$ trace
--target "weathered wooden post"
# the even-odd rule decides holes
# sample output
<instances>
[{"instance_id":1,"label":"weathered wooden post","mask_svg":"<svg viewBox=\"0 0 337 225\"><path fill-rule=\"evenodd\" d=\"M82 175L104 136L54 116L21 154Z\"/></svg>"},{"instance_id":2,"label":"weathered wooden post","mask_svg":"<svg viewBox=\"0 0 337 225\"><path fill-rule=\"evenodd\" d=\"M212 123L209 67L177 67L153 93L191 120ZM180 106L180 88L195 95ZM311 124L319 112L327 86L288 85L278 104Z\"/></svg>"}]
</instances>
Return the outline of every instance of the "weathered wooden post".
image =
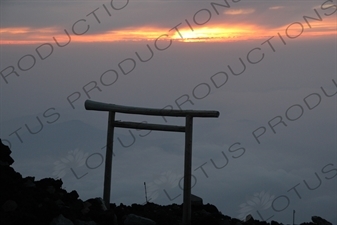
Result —
<instances>
[{"instance_id":1,"label":"weathered wooden post","mask_svg":"<svg viewBox=\"0 0 337 225\"><path fill-rule=\"evenodd\" d=\"M183 200L183 224L185 225L185 224L189 225L191 220L191 181L192 171L191 173L192 167L192 141L193 121L193 117L189 115L186 116L185 129L185 146L184 167L184 179Z\"/></svg>"},{"instance_id":2,"label":"weathered wooden post","mask_svg":"<svg viewBox=\"0 0 337 225\"><path fill-rule=\"evenodd\" d=\"M113 151L114 130L115 112L109 112L108 125L107 131L108 129L107 135L106 152L105 165L104 184L104 188L103 199L108 209L110 208L110 198L111 184L111 180L112 172L111 174L112 169Z\"/></svg>"},{"instance_id":3,"label":"weathered wooden post","mask_svg":"<svg viewBox=\"0 0 337 225\"><path fill-rule=\"evenodd\" d=\"M180 110L158 109L134 107L124 106L104 103L87 100L84 107L88 110L105 111L109 112L107 139L105 166L104 182L103 199L108 209L110 205L111 177L112 167L113 147L114 127L153 130L168 131L181 132L185 132L184 180L183 201L183 225L191 225L191 188L192 166L192 141L193 121L193 117L219 117L219 111L199 110ZM185 126L166 125L129 122L115 121L115 112L121 113L146 115L180 117L185 117Z\"/></svg>"}]
</instances>

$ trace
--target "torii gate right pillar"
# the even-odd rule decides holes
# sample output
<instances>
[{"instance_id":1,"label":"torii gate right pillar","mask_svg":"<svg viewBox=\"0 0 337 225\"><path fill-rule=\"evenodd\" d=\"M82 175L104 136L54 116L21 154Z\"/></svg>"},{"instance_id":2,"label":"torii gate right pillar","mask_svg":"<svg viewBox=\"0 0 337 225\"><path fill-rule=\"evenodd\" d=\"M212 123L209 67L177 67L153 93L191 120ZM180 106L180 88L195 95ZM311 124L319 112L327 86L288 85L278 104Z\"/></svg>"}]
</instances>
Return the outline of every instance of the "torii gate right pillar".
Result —
<instances>
[{"instance_id":1,"label":"torii gate right pillar","mask_svg":"<svg viewBox=\"0 0 337 225\"><path fill-rule=\"evenodd\" d=\"M192 165L192 145L193 117L189 115L186 116L185 133L185 147L184 168L184 180L183 201L183 225L190 225L191 219L191 187Z\"/></svg>"}]
</instances>

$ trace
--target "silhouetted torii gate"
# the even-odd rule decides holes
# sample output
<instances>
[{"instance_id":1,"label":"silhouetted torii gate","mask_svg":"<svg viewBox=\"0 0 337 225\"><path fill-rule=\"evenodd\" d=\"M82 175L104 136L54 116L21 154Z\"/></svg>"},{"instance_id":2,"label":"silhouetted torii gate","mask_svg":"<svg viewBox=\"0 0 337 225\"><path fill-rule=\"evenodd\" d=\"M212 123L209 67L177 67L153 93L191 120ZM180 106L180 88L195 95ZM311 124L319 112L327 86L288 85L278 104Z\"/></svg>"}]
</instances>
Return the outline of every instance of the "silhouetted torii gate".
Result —
<instances>
[{"instance_id":1,"label":"silhouetted torii gate","mask_svg":"<svg viewBox=\"0 0 337 225\"><path fill-rule=\"evenodd\" d=\"M85 100L85 106L86 110L105 111L109 112L107 140L106 150L105 167L104 184L103 199L108 209L110 205L111 175L112 167L113 145L114 127L125 128L166 131L185 132L185 145L184 168L184 177L183 200L183 225L191 225L191 198L192 154L192 141L193 117L219 117L219 111L199 110L181 110L159 109L135 107L125 106L105 103L88 100ZM162 116L181 117L185 117L185 126L166 125L130 122L115 121L115 113L138 114L143 115Z\"/></svg>"}]
</instances>

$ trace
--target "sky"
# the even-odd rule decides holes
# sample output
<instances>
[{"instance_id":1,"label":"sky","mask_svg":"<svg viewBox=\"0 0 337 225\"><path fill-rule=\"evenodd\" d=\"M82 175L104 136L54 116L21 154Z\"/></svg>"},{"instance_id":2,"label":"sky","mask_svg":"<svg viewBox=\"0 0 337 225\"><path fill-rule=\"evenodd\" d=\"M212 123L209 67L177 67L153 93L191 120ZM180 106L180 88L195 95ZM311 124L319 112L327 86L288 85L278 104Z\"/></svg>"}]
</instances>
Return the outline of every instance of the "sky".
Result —
<instances>
[{"instance_id":1,"label":"sky","mask_svg":"<svg viewBox=\"0 0 337 225\"><path fill-rule=\"evenodd\" d=\"M24 176L34 176L36 180L49 177L62 179L64 188L68 191L77 190L82 200L103 196L104 167L108 112L89 111L84 108L84 101L89 100L121 105L154 108L206 110L217 110L221 115L217 118L193 118L192 194L202 197L204 203L214 204L223 214L243 220L250 213L255 219L292 224L295 211L295 223L310 222L311 216L318 215L337 225L337 67L337 2L332 0L262 1L234 0L192 1L148 0L88 1L56 0L18 1L0 0L0 137L5 145L10 145L15 162L12 166ZM111 203L144 204L146 200L163 205L183 203L184 135L180 133L115 128L111 197ZM184 126L184 118L178 118L116 114L116 120Z\"/></svg>"}]
</instances>

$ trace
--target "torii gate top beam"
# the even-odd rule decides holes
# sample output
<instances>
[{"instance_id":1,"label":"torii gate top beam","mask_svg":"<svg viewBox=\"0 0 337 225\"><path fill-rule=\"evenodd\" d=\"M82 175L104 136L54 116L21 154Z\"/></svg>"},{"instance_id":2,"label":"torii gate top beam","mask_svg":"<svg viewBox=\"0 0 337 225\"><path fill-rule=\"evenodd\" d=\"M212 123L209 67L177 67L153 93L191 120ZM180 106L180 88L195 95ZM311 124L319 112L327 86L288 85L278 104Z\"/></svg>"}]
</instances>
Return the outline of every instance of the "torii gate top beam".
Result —
<instances>
[{"instance_id":1,"label":"torii gate top beam","mask_svg":"<svg viewBox=\"0 0 337 225\"><path fill-rule=\"evenodd\" d=\"M102 111L106 111L122 113L131 114L139 114L143 115L162 116L181 117L185 117L189 115L193 117L219 117L219 113L218 111L206 110L177 110L148 108L138 107L124 106L120 105L103 103L90 100L86 100L85 104L85 108L88 110Z\"/></svg>"}]
</instances>

